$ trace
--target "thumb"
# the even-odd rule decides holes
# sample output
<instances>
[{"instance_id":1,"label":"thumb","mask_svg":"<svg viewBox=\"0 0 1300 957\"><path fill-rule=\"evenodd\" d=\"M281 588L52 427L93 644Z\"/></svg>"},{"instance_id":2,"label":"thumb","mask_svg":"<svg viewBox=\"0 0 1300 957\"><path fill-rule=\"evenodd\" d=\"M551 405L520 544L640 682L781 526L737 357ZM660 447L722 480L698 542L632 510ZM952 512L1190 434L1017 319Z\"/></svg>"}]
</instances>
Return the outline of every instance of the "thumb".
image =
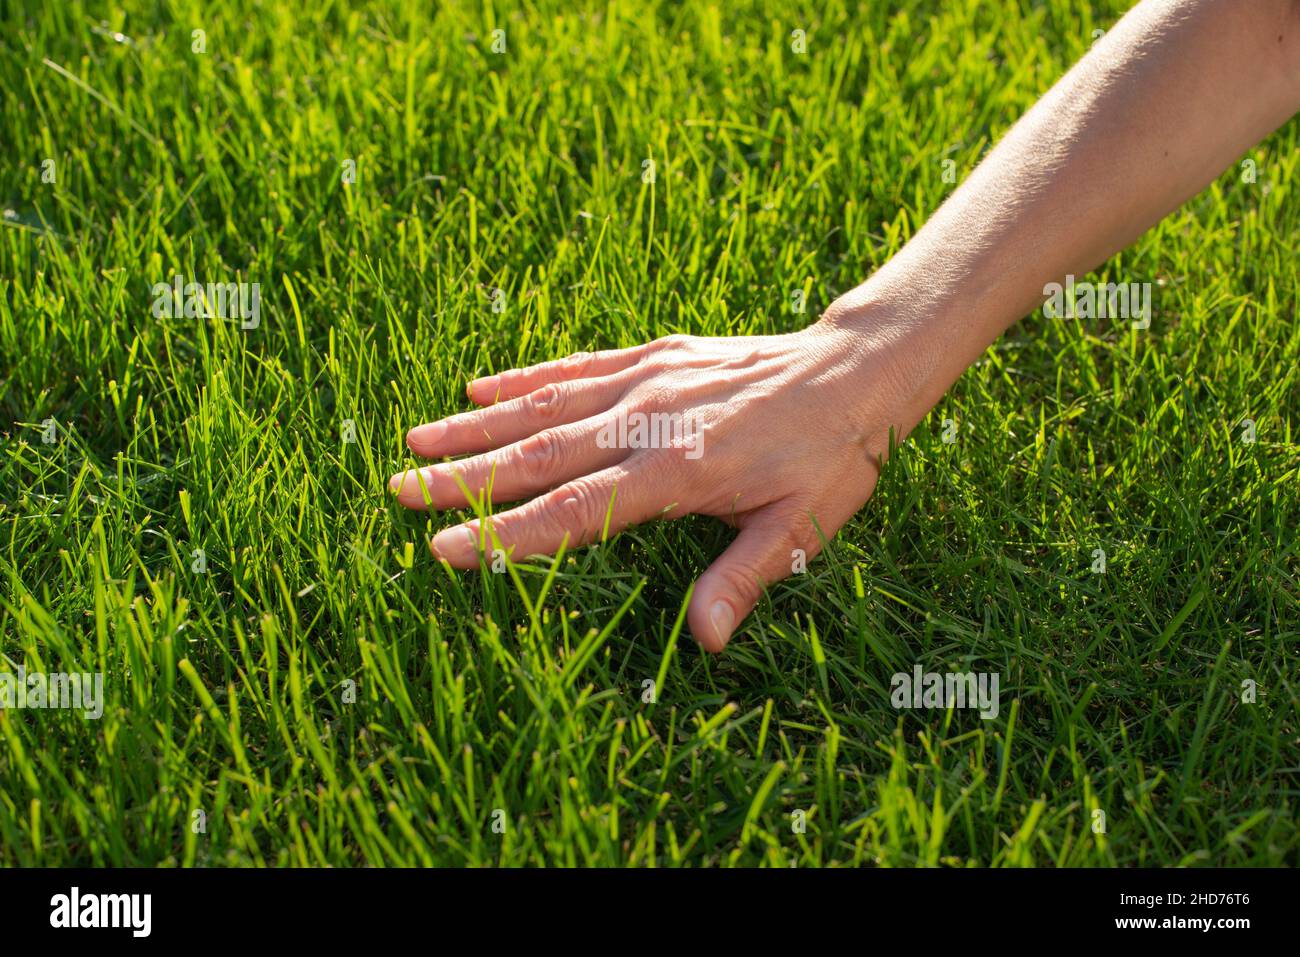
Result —
<instances>
[{"instance_id":1,"label":"thumb","mask_svg":"<svg viewBox=\"0 0 1300 957\"><path fill-rule=\"evenodd\" d=\"M705 650L714 653L720 652L729 641L737 625L747 617L762 595L765 586L792 574L792 551L800 546L794 535L789 514L784 519L766 518L747 525L697 581L687 612L687 619L693 636ZM816 549L805 549L810 555Z\"/></svg>"}]
</instances>

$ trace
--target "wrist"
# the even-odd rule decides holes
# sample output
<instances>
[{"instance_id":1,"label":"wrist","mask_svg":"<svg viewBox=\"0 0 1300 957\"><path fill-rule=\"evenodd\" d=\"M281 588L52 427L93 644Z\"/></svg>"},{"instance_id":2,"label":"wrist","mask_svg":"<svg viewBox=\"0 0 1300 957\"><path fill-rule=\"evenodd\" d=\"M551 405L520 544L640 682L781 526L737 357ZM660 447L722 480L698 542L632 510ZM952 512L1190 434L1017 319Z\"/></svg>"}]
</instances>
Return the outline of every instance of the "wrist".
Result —
<instances>
[{"instance_id":1,"label":"wrist","mask_svg":"<svg viewBox=\"0 0 1300 957\"><path fill-rule=\"evenodd\" d=\"M931 310L915 299L880 295L867 283L835 299L812 327L835 342L844 351L872 357L885 357L912 388L927 386L940 373L941 355L936 347L940 325L945 314ZM950 381L941 386L945 390Z\"/></svg>"},{"instance_id":2,"label":"wrist","mask_svg":"<svg viewBox=\"0 0 1300 957\"><path fill-rule=\"evenodd\" d=\"M869 281L835 300L808 330L846 362L860 390L877 399L885 398L900 440L939 402L961 373L981 355L988 344L973 316L971 304L954 302L933 290L914 293L894 287L889 289Z\"/></svg>"}]
</instances>

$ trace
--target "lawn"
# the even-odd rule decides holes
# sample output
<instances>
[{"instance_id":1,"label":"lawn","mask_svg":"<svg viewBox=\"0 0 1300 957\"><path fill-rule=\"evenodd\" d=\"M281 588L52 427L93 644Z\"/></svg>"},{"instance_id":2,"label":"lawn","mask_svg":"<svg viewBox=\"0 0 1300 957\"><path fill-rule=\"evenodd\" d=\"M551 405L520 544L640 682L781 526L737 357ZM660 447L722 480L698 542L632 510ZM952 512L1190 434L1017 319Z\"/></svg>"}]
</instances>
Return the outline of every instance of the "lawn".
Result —
<instances>
[{"instance_id":1,"label":"lawn","mask_svg":"<svg viewBox=\"0 0 1300 957\"><path fill-rule=\"evenodd\" d=\"M589 549L464 574L435 563L425 542L452 518L396 508L385 480L410 463L406 428L464 409L469 378L582 350L633 345L666 334L755 334L796 330L894 254L1023 111L1125 10L1125 2L644 3L480 5L31 1L4 5L0 72L0 671L102 673L104 712L0 708L0 865L1070 865L1271 865L1300 863L1300 555L1299 128L1294 120L1090 279L1153 283L1151 328L1113 319L1028 317L986 353L889 461L874 499L805 571L775 586L721 657L701 654L682 625L687 590L732 533L710 518L643 526ZM891 675L915 668L999 674L999 714L892 707ZM259 284L256 322L159 309L157 289L181 281Z\"/></svg>"}]
</instances>

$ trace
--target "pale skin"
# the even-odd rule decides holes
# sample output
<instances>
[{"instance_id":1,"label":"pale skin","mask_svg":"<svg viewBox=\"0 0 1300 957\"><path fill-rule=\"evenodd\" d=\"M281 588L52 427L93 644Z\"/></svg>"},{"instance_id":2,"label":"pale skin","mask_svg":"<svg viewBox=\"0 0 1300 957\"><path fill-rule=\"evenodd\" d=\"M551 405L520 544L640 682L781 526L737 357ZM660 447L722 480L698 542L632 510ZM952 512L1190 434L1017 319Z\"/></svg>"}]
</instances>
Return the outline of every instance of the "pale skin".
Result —
<instances>
[{"instance_id":1,"label":"pale skin","mask_svg":"<svg viewBox=\"0 0 1300 957\"><path fill-rule=\"evenodd\" d=\"M503 506L483 528L478 520L444 529L430 543L434 555L457 569L476 568L482 553L503 549L515 559L596 542L633 524L691 514L711 515L733 525L739 533L693 586L688 609L689 630L706 651L721 652L770 585L792 573L796 549L811 558L869 500L892 438L901 442L957 379L1006 328L1044 302L1044 285L1088 273L1198 191L1300 109L1300 0L1143 0L1106 34L1011 130L903 249L865 282L835 301L815 324L797 332L774 336L709 338L675 335L637 347L579 355L474 379L467 395L482 408L412 428L406 439L411 452L423 458L465 457L393 476L398 502L412 508L463 509L467 490ZM703 426L699 448L603 448L597 434L613 419L633 413L676 413Z\"/></svg>"}]
</instances>

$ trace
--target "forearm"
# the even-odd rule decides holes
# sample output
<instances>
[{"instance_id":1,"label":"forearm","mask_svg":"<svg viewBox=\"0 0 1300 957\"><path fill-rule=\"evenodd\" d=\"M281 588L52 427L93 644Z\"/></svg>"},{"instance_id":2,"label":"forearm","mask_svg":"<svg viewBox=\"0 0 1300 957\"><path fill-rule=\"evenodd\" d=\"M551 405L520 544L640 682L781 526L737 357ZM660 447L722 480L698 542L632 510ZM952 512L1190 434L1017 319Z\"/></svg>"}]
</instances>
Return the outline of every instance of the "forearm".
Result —
<instances>
[{"instance_id":1,"label":"forearm","mask_svg":"<svg viewBox=\"0 0 1300 957\"><path fill-rule=\"evenodd\" d=\"M885 332L923 343L926 365L924 405L927 409L1003 330L1043 301L1045 284L1090 271L1204 187L1254 143L1282 124L1300 107L1300 2L1285 0L1145 0L1124 17L1017 124L896 257L828 310L827 323L866 331L885 320L892 326Z\"/></svg>"},{"instance_id":2,"label":"forearm","mask_svg":"<svg viewBox=\"0 0 1300 957\"><path fill-rule=\"evenodd\" d=\"M484 550L525 557L596 541L631 524L692 513L717 516L741 532L694 585L687 614L692 633L710 651L720 651L770 583L790 574L853 516L872 493L892 437L906 434L1000 332L1044 298L1044 284L1088 271L1187 198L1295 110L1299 99L1300 0L1190 0L1181 4L1147 1L1130 14L1021 121L902 251L858 289L840 298L814 326L787 335L722 337L671 336L641 346L562 359L474 379L468 394L482 408L418 427L407 434L411 451L426 458L468 456L396 475L390 483L407 506L446 509L484 501L525 503L441 531L430 544L435 554L455 568L478 568ZM636 429L648 422L669 422L675 433L657 438Z\"/></svg>"}]
</instances>

